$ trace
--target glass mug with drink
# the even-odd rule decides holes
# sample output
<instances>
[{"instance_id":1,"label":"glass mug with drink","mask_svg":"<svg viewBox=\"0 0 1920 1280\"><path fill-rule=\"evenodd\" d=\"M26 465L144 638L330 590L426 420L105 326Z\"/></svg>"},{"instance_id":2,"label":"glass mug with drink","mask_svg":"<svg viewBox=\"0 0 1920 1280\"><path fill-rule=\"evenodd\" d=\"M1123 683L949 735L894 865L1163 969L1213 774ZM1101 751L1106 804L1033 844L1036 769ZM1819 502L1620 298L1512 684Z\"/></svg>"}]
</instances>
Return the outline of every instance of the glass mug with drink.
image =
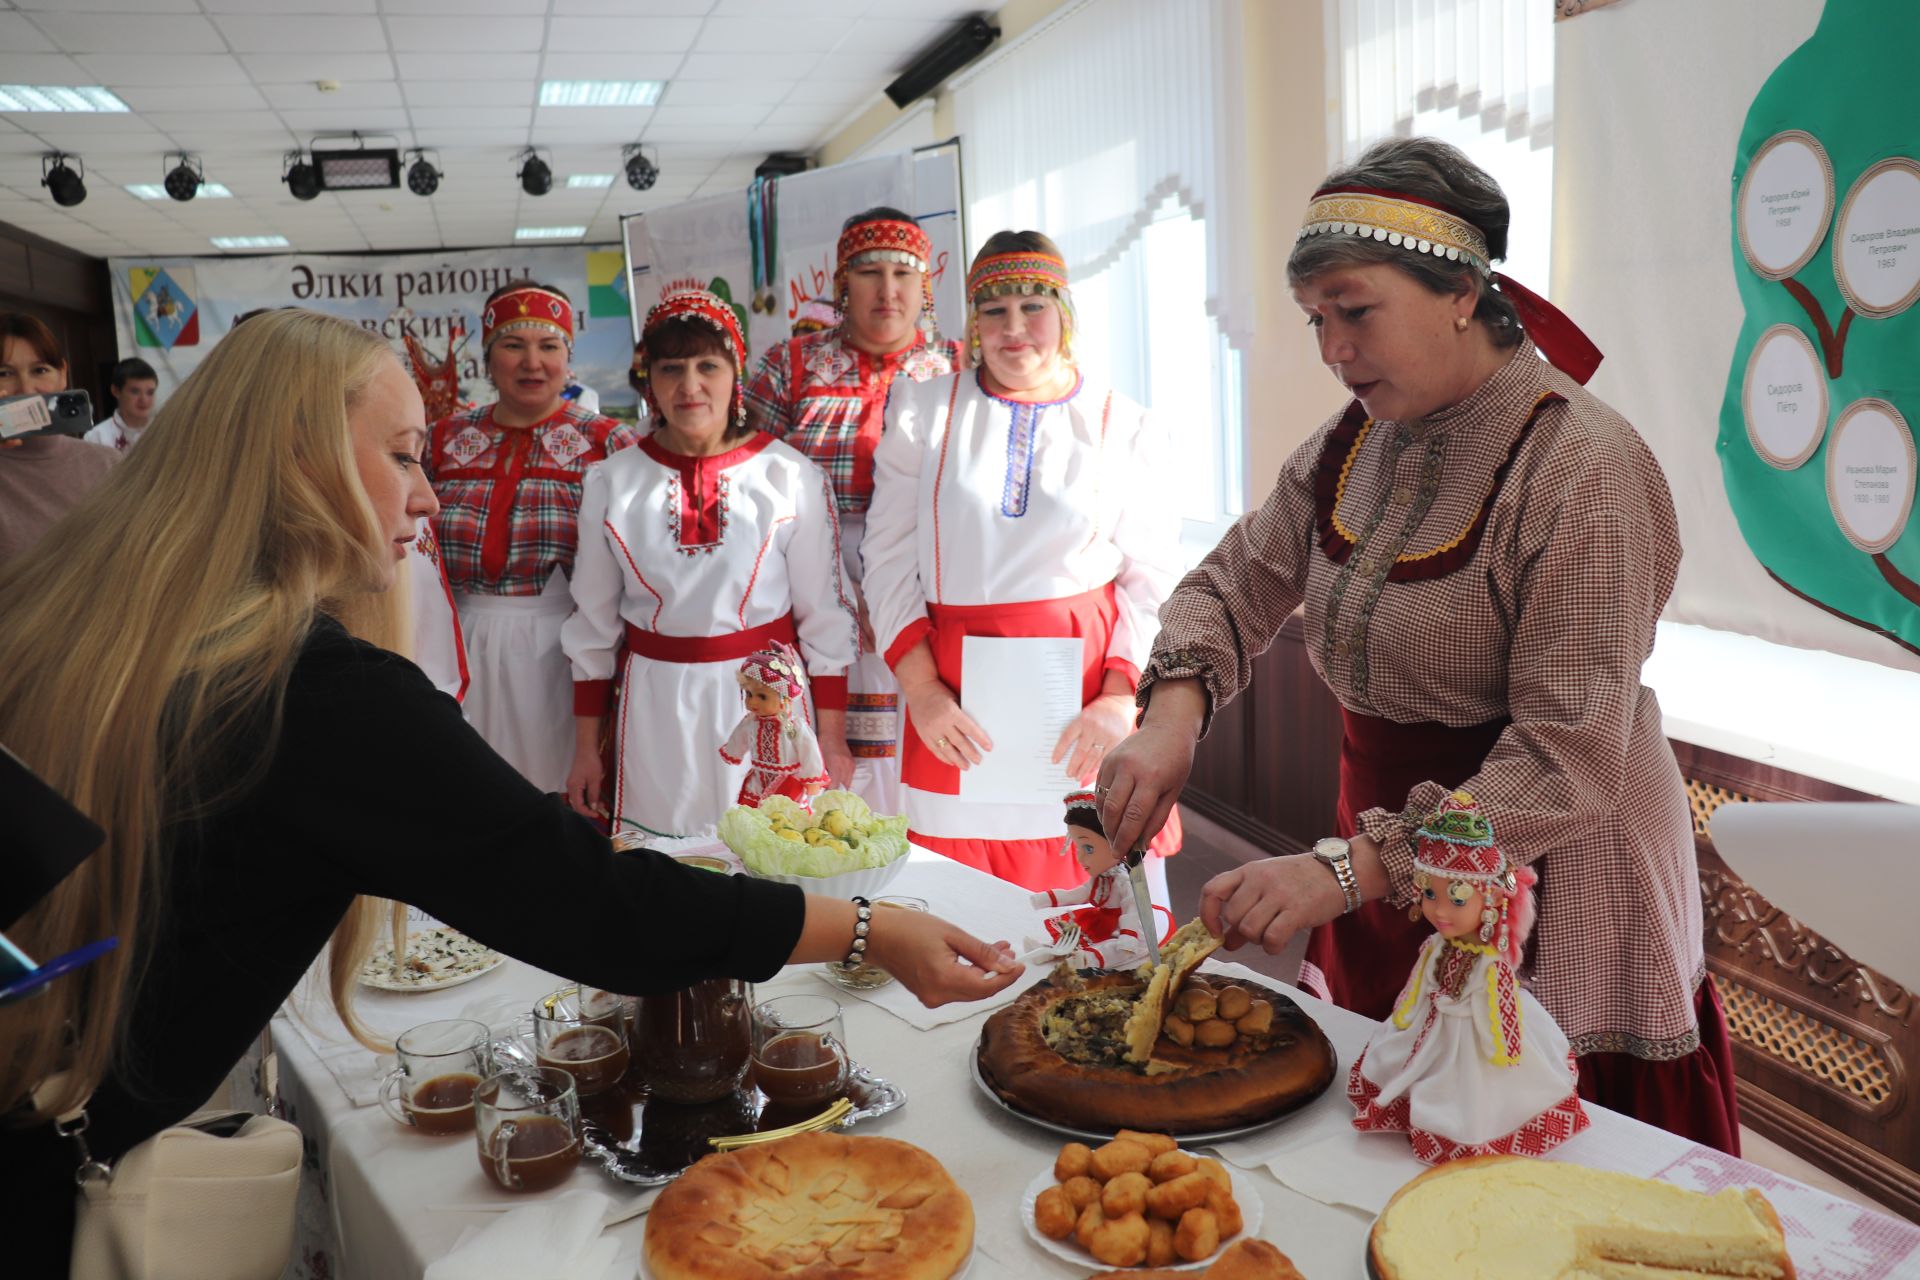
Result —
<instances>
[{"instance_id":1,"label":"glass mug with drink","mask_svg":"<svg viewBox=\"0 0 1920 1280\"><path fill-rule=\"evenodd\" d=\"M564 1070L572 1075L579 1098L592 1097L615 1089L627 1070L631 1059L624 1013L610 1013L606 1007L583 1008L584 994L606 995L591 989L567 988L537 1000L532 1010L533 1044L538 1065Z\"/></svg>"},{"instance_id":2,"label":"glass mug with drink","mask_svg":"<svg viewBox=\"0 0 1920 1280\"><path fill-rule=\"evenodd\" d=\"M832 962L822 966L822 972L831 982L848 990L871 990L890 984L895 979L888 971L870 962L865 961L849 969L841 962ZM930 910L928 902L922 898L900 895L890 895L873 899L872 906L876 913L884 909L910 910L925 913Z\"/></svg>"},{"instance_id":3,"label":"glass mug with drink","mask_svg":"<svg viewBox=\"0 0 1920 1280\"><path fill-rule=\"evenodd\" d=\"M398 1064L383 1080L380 1091L380 1105L395 1119L426 1134L445 1134L466 1131L474 1126L473 1092L490 1070L489 1027L477 1021L456 1019L430 1022L410 1029L395 1040Z\"/></svg>"},{"instance_id":4,"label":"glass mug with drink","mask_svg":"<svg viewBox=\"0 0 1920 1280\"><path fill-rule=\"evenodd\" d=\"M567 1179L582 1157L578 1099L573 1078L567 1071L553 1068L516 1066L484 1079L473 1093L473 1109L480 1166L497 1184L510 1191L543 1191Z\"/></svg>"},{"instance_id":5,"label":"glass mug with drink","mask_svg":"<svg viewBox=\"0 0 1920 1280\"><path fill-rule=\"evenodd\" d=\"M849 1070L839 1003L828 997L791 994L766 1001L753 1008L751 1025L754 1080L772 1108L819 1111L845 1092Z\"/></svg>"}]
</instances>

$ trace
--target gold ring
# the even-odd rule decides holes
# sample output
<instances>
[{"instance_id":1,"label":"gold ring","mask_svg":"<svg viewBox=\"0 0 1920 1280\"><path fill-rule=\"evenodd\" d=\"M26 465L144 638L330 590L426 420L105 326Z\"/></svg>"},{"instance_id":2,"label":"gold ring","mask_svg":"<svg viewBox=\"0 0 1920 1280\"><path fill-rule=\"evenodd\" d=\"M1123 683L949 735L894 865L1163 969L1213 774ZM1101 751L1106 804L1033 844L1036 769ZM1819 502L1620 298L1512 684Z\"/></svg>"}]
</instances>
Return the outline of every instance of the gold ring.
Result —
<instances>
[{"instance_id":1,"label":"gold ring","mask_svg":"<svg viewBox=\"0 0 1920 1280\"><path fill-rule=\"evenodd\" d=\"M936 739L936 746L944 748L949 748L951 744L947 738L943 736Z\"/></svg>"}]
</instances>

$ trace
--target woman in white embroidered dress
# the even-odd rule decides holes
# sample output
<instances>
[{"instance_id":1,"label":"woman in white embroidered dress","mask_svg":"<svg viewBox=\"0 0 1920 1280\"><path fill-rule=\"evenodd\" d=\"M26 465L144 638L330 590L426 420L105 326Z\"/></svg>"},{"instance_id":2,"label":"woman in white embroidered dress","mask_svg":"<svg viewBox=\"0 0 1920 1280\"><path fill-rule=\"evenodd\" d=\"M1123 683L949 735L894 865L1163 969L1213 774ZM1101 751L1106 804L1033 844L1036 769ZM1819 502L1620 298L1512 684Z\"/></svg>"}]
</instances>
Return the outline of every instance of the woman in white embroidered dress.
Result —
<instances>
[{"instance_id":1,"label":"woman in white embroidered dress","mask_svg":"<svg viewBox=\"0 0 1920 1280\"><path fill-rule=\"evenodd\" d=\"M1179 575L1178 518L1161 485L1170 467L1168 435L1142 407L1086 377L1071 361L1072 308L1063 259L1047 236L1024 230L990 237L969 273L970 337L978 369L918 384L896 383L876 461L876 490L862 551L869 611L878 645L900 679L912 731L902 736L910 836L918 843L1036 891L1078 885L1085 875L1059 839L1059 802L989 803L961 799L960 774L994 748L990 733L962 709L964 637L1080 637L1083 643L1081 711L1060 736L1053 755L1072 778L1090 782L1106 750L1131 731L1131 695L1158 628L1158 608ZM1178 848L1178 824L1169 824L1153 847L1162 854ZM1164 867L1150 859L1156 899L1164 901Z\"/></svg>"},{"instance_id":2,"label":"woman in white embroidered dress","mask_svg":"<svg viewBox=\"0 0 1920 1280\"><path fill-rule=\"evenodd\" d=\"M647 404L659 427L634 448L587 472L572 591L577 608L561 632L574 675L576 746L566 794L576 810L597 810L605 774L600 745L617 669L621 682L614 733L613 829L676 837L710 833L739 795L747 763L731 764L718 751L741 716L739 663L774 641L796 644L810 674L821 754L832 781L843 786L853 771L845 739L846 671L858 653L858 626L841 574L833 498L823 471L788 446L746 427L738 380L745 346L731 306L702 288L675 287L649 312L642 338Z\"/></svg>"}]
</instances>

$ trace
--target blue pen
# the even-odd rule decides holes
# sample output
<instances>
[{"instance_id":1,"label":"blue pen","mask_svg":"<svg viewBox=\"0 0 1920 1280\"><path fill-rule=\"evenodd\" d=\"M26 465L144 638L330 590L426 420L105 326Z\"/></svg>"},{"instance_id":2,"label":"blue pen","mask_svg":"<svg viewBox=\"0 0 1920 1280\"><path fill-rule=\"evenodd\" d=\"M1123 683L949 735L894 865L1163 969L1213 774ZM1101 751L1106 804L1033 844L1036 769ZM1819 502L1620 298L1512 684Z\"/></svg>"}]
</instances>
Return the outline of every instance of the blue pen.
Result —
<instances>
[{"instance_id":1,"label":"blue pen","mask_svg":"<svg viewBox=\"0 0 1920 1280\"><path fill-rule=\"evenodd\" d=\"M26 973L0 989L0 1005L8 1004L33 993L56 978L80 968L117 947L118 937L108 937L66 953Z\"/></svg>"}]
</instances>

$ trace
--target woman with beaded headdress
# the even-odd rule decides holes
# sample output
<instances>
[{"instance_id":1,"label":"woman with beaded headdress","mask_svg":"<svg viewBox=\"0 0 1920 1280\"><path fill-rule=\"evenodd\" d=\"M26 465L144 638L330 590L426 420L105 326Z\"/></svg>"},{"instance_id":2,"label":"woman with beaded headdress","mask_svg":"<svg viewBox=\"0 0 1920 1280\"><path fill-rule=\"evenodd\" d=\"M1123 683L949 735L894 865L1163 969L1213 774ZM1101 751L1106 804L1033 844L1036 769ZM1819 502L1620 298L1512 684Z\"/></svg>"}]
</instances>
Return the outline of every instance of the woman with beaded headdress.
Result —
<instances>
[{"instance_id":1,"label":"woman with beaded headdress","mask_svg":"<svg viewBox=\"0 0 1920 1280\"><path fill-rule=\"evenodd\" d=\"M1168 601L1141 691L1142 728L1108 764L1107 817L1118 837L1153 828L1181 788L1210 717L1249 684L1252 662L1302 603L1310 660L1341 702L1344 729L1335 833L1306 853L1245 865L1206 886L1202 914L1217 932L1279 951L1297 930L1312 928L1303 978L1367 1017L1384 1018L1422 940L1404 911L1416 899L1414 828L1455 787L1471 792L1515 863L1538 872L1538 923L1521 972L1579 1056L1581 1096L1729 1152L1739 1145L1726 1019L1704 969L1700 892L1690 811L1656 698L1640 677L1681 558L1673 503L1659 463L1629 423L1583 388L1601 355L1563 313L1492 268L1505 252L1510 209L1499 186L1455 149L1429 138L1381 142L1316 192L1288 264L1288 279L1329 367L1353 399L1291 455L1266 503L1241 519Z\"/></svg>"},{"instance_id":2,"label":"woman with beaded headdress","mask_svg":"<svg viewBox=\"0 0 1920 1280\"><path fill-rule=\"evenodd\" d=\"M468 717L489 744L542 790L561 791L572 759L571 687L559 632L568 613L584 472L591 464L638 442L636 428L581 408L565 398L574 334L574 311L564 292L547 285L522 281L495 291L484 304L481 319L485 372L499 394L495 403L451 414L434 424L423 461L442 508L435 522L442 562L455 595L466 653Z\"/></svg>"},{"instance_id":3,"label":"woman with beaded headdress","mask_svg":"<svg viewBox=\"0 0 1920 1280\"><path fill-rule=\"evenodd\" d=\"M849 741L857 761L853 787L878 813L900 813L898 687L887 664L876 654L859 592L862 580L860 551L874 486L874 452L880 442L890 390L898 376L918 385L959 369L959 344L939 338L931 293L935 265L930 238L907 213L883 205L851 216L839 238L832 305L823 309L818 299L801 306L793 318L795 336L769 349L745 392L750 415L758 427L800 451L825 469L834 487L842 530L844 565L857 604L863 608L863 651L850 674ZM825 327L802 332L824 309Z\"/></svg>"},{"instance_id":4,"label":"woman with beaded headdress","mask_svg":"<svg viewBox=\"0 0 1920 1280\"><path fill-rule=\"evenodd\" d=\"M691 282L671 284L646 317L637 358L653 429L638 446L591 469L586 479L574 596L578 607L563 629L563 644L573 667L576 743L565 791L577 810L598 809L604 774L600 745L607 715L614 715L611 820L615 830L669 837L709 834L742 793L751 753L720 751L742 717L742 660L793 645L813 698L811 714L801 691L788 714L812 722L824 771L843 786L853 770L845 739L846 673L858 653L857 623L842 571L832 490L822 469L747 421L739 377L746 348L737 317L728 302Z\"/></svg>"},{"instance_id":5,"label":"woman with beaded headdress","mask_svg":"<svg viewBox=\"0 0 1920 1280\"><path fill-rule=\"evenodd\" d=\"M1073 308L1064 261L1052 241L1036 231L1003 231L989 238L968 273L969 342L978 360L973 371L921 384L896 384L876 462L877 486L863 551L868 603L877 645L898 676L908 712L902 764L913 840L1035 891L1077 886L1085 874L1060 841L1058 803L984 803L961 798L960 775L994 747L989 733L962 709L966 636L1081 638L1081 710L1056 743L1055 758L1075 780L1090 781L1104 754L1131 730L1134 686L1157 629L1159 607L1179 573L1178 515L1162 487L1170 466L1168 431L1140 406L1083 373L1072 360ZM1168 827L1156 849L1178 848L1177 828ZM1148 860L1151 877L1165 885L1159 857Z\"/></svg>"}]
</instances>

